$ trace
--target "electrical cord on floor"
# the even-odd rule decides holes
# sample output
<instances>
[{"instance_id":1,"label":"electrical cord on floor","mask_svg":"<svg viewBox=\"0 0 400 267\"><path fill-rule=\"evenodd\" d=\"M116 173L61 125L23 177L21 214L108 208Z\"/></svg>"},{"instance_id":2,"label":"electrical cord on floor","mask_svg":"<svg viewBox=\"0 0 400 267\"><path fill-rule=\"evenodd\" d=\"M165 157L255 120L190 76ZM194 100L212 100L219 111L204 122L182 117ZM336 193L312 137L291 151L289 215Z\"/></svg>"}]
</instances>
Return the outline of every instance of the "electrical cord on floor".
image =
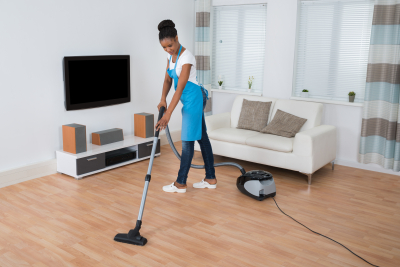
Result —
<instances>
[{"instance_id":1,"label":"electrical cord on floor","mask_svg":"<svg viewBox=\"0 0 400 267\"><path fill-rule=\"evenodd\" d=\"M296 220L281 210L274 198L273 196L272 198L274 201L279 210L285 215L289 217L293 220L306 228L312 232L319 235L324 237L330 240L331 240L345 248L349 251L354 255L361 259L367 263L373 266L378 267L380 266L378 266L373 264L364 259L353 252L345 246L338 242L326 236L312 230L306 226Z\"/></svg>"}]
</instances>

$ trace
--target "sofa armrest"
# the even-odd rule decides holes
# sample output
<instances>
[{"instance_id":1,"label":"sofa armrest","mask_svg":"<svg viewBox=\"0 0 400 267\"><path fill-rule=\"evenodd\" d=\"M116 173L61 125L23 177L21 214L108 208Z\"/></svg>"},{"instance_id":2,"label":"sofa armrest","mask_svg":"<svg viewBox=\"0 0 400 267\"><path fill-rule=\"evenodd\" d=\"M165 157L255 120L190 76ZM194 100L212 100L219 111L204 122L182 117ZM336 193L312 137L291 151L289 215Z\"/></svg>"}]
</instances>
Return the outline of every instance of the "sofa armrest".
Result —
<instances>
[{"instance_id":1,"label":"sofa armrest","mask_svg":"<svg viewBox=\"0 0 400 267\"><path fill-rule=\"evenodd\" d=\"M229 128L231 123L230 122L231 115L230 112L225 112L227 113L215 114L217 115L212 115L205 117L207 132L210 132L219 128Z\"/></svg>"},{"instance_id":2,"label":"sofa armrest","mask_svg":"<svg viewBox=\"0 0 400 267\"><path fill-rule=\"evenodd\" d=\"M326 164L335 159L336 155L336 127L328 125L321 125L302 132L297 133L294 139L293 150L293 154L300 156L312 156L316 161L316 165Z\"/></svg>"}]
</instances>

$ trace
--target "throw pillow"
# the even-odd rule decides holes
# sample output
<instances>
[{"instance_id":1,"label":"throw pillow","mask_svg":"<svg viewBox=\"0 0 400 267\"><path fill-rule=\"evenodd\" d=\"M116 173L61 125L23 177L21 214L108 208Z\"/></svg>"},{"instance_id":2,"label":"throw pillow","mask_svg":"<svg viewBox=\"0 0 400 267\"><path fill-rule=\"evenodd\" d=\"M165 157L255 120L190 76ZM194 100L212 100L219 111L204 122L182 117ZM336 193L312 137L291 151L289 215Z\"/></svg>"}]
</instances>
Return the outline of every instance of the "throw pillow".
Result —
<instances>
[{"instance_id":1,"label":"throw pillow","mask_svg":"<svg viewBox=\"0 0 400 267\"><path fill-rule=\"evenodd\" d=\"M301 118L278 109L272 121L264 128L260 131L263 133L271 134L290 138L296 135L307 120L308 119Z\"/></svg>"},{"instance_id":2,"label":"throw pillow","mask_svg":"<svg viewBox=\"0 0 400 267\"><path fill-rule=\"evenodd\" d=\"M270 109L272 102L250 101L243 98L243 102L237 128L240 129L245 129L257 131L260 131L267 125Z\"/></svg>"}]
</instances>

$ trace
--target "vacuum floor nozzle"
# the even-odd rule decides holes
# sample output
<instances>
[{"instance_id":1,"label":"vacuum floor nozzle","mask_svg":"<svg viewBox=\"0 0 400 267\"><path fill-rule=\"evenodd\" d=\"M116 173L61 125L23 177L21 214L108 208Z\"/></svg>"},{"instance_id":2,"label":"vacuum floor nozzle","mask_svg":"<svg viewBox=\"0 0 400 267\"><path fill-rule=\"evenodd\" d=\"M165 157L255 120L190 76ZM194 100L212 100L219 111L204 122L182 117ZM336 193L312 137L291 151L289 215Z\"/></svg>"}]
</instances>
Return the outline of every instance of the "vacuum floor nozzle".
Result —
<instances>
[{"instance_id":1,"label":"vacuum floor nozzle","mask_svg":"<svg viewBox=\"0 0 400 267\"><path fill-rule=\"evenodd\" d=\"M135 228L130 230L129 233L125 234L126 233L121 233L117 234L114 238L115 241L125 243L136 245L143 246L147 243L147 239L140 235L139 231L142 223L141 220L137 220Z\"/></svg>"},{"instance_id":2,"label":"vacuum floor nozzle","mask_svg":"<svg viewBox=\"0 0 400 267\"><path fill-rule=\"evenodd\" d=\"M130 238L129 235L129 233L127 234L118 233L114 238L115 241L134 245L143 246L147 243L147 239L139 235L140 236L135 236L134 238ZM132 229L131 231L133 231Z\"/></svg>"}]
</instances>

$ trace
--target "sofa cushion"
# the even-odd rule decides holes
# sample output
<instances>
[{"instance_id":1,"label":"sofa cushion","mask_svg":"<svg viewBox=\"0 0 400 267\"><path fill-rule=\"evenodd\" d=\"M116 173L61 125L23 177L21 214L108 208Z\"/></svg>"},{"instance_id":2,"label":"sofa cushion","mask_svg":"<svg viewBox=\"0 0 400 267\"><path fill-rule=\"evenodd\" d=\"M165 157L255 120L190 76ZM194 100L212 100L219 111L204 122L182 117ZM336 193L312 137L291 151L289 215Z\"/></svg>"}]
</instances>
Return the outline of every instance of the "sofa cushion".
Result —
<instances>
[{"instance_id":1,"label":"sofa cushion","mask_svg":"<svg viewBox=\"0 0 400 267\"><path fill-rule=\"evenodd\" d=\"M272 102L254 101L250 101L243 98L243 102L237 128L240 129L246 129L256 131L260 131L267 125L269 116L270 109Z\"/></svg>"},{"instance_id":2,"label":"sofa cushion","mask_svg":"<svg viewBox=\"0 0 400 267\"><path fill-rule=\"evenodd\" d=\"M323 104L319 103L302 101L292 100L279 99L272 108L272 112L270 112L270 118L269 123L273 119L278 109L296 116L307 119L306 123L301 127L300 132L316 127L320 125L323 111Z\"/></svg>"},{"instance_id":3,"label":"sofa cushion","mask_svg":"<svg viewBox=\"0 0 400 267\"><path fill-rule=\"evenodd\" d=\"M283 152L292 152L293 148L293 146L294 138L288 138L280 136L269 134L261 134L260 132L260 134L250 137L246 139L246 144L253 147L257 147L276 151Z\"/></svg>"},{"instance_id":4,"label":"sofa cushion","mask_svg":"<svg viewBox=\"0 0 400 267\"><path fill-rule=\"evenodd\" d=\"M231 113L231 127L236 128L238 125L238 123L242 107L243 101L243 99L246 99L252 101L272 102L271 106L271 110L269 113L269 118L271 117L272 111L274 107L274 103L278 99L259 96L243 95L237 95L235 99L232 106Z\"/></svg>"},{"instance_id":5,"label":"sofa cushion","mask_svg":"<svg viewBox=\"0 0 400 267\"><path fill-rule=\"evenodd\" d=\"M211 139L228 142L240 144L245 144L247 138L260 134L259 132L248 130L232 128L219 128L208 133L209 138Z\"/></svg>"},{"instance_id":6,"label":"sofa cushion","mask_svg":"<svg viewBox=\"0 0 400 267\"><path fill-rule=\"evenodd\" d=\"M261 132L263 133L272 134L284 137L290 138L295 136L299 132L300 128L304 125L307 120L285 112L278 109L273 119Z\"/></svg>"}]
</instances>

